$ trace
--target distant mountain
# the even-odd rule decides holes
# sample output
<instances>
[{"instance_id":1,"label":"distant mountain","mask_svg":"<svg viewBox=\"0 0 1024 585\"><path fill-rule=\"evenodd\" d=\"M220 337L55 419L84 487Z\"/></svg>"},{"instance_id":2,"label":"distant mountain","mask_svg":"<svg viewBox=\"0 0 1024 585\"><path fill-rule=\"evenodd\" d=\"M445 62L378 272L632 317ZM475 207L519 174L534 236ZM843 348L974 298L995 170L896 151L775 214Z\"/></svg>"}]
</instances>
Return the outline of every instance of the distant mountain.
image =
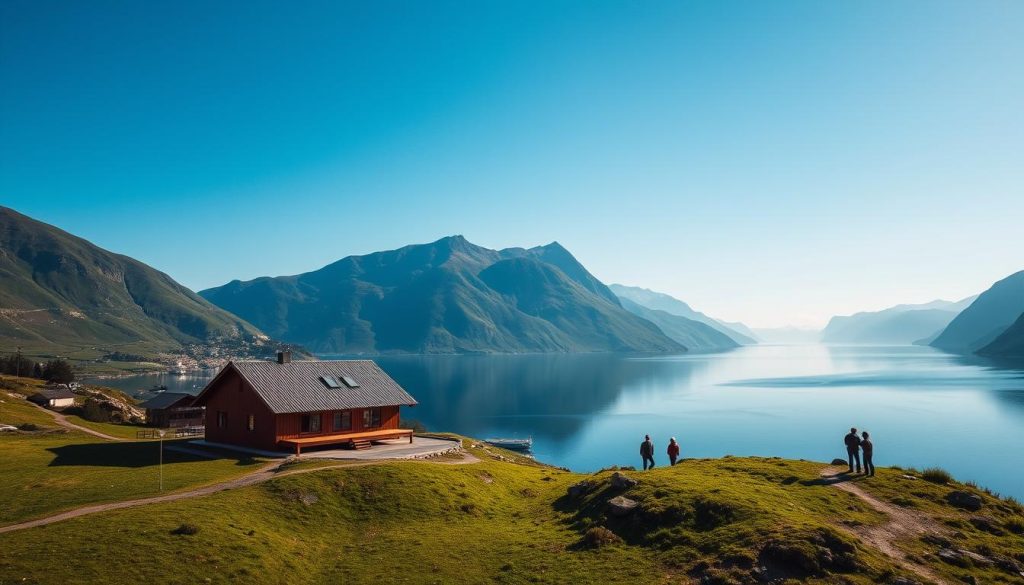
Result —
<instances>
[{"instance_id":1,"label":"distant mountain","mask_svg":"<svg viewBox=\"0 0 1024 585\"><path fill-rule=\"evenodd\" d=\"M735 348L741 345L727 335L707 324L689 319L660 310L650 309L632 301L627 298L620 298L620 302L626 310L655 324L669 337L692 351L718 351Z\"/></svg>"},{"instance_id":2,"label":"distant mountain","mask_svg":"<svg viewBox=\"0 0 1024 585\"><path fill-rule=\"evenodd\" d=\"M265 339L263 333L244 321L213 305L164 274L134 259L104 250L83 239L0 206L0 341L41 348L68 346L115 347L122 352L141 347L161 351L176 350L187 344Z\"/></svg>"},{"instance_id":3,"label":"distant mountain","mask_svg":"<svg viewBox=\"0 0 1024 585\"><path fill-rule=\"evenodd\" d=\"M685 347L666 336L656 325L625 310L611 291L593 276L559 243L529 249L517 248L494 250L475 245L460 236L451 236L429 244L407 246L396 250L347 257L316 271L294 276L266 277L245 282L237 281L199 293L215 304L247 319L272 335L322 353L356 353L573 352L610 351L685 352Z\"/></svg>"},{"instance_id":4,"label":"distant mountain","mask_svg":"<svg viewBox=\"0 0 1024 585\"><path fill-rule=\"evenodd\" d=\"M1016 321L992 342L984 347L977 351L977 354L989 357L1006 358L1011 358L1017 360L1024 360L1024 313Z\"/></svg>"},{"instance_id":5,"label":"distant mountain","mask_svg":"<svg viewBox=\"0 0 1024 585\"><path fill-rule=\"evenodd\" d=\"M982 293L949 324L930 344L934 347L956 353L974 353L992 343L1016 322L1024 311L1024 271L1020 271L995 283L992 287ZM1004 346L998 344L997 349Z\"/></svg>"},{"instance_id":6,"label":"distant mountain","mask_svg":"<svg viewBox=\"0 0 1024 585\"><path fill-rule=\"evenodd\" d=\"M728 336L740 345L757 343L757 336L742 323L725 323L694 310L686 303L667 294L658 292L643 288L618 284L612 284L608 287L619 299L627 299L643 307L679 316L705 324Z\"/></svg>"},{"instance_id":7,"label":"distant mountain","mask_svg":"<svg viewBox=\"0 0 1024 585\"><path fill-rule=\"evenodd\" d=\"M821 334L821 341L828 343L863 343L912 344L930 336L936 335L952 321L958 313L971 303L977 296L973 296L956 302L938 300L928 303L913 305L898 305L881 311L857 313L849 316L836 316L832 318Z\"/></svg>"}]
</instances>

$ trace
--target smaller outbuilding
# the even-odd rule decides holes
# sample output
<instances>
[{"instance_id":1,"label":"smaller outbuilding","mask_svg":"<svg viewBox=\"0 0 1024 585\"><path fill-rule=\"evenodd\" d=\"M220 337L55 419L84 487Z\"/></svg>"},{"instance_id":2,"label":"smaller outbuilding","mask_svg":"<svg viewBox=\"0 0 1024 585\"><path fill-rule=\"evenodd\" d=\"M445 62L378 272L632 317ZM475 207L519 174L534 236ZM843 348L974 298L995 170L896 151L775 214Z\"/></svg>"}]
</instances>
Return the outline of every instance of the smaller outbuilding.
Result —
<instances>
[{"instance_id":1,"label":"smaller outbuilding","mask_svg":"<svg viewBox=\"0 0 1024 585\"><path fill-rule=\"evenodd\" d=\"M74 401L77 395L67 389L55 388L46 388L39 391L28 398L30 401L41 406L52 408L66 408L74 405Z\"/></svg>"},{"instance_id":2,"label":"smaller outbuilding","mask_svg":"<svg viewBox=\"0 0 1024 585\"><path fill-rule=\"evenodd\" d=\"M146 411L146 425L160 428L174 428L204 426L204 407L194 405L196 397L190 394L173 392L163 392L138 405Z\"/></svg>"}]
</instances>

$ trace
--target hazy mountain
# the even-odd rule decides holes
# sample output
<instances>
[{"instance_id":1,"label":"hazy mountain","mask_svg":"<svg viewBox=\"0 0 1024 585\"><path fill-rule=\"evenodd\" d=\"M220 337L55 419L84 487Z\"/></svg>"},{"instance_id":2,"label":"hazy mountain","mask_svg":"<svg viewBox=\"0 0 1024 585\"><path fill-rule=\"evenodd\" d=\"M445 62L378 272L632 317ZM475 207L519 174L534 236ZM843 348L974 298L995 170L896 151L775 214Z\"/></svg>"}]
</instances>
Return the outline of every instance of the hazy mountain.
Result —
<instances>
[{"instance_id":1,"label":"hazy mountain","mask_svg":"<svg viewBox=\"0 0 1024 585\"><path fill-rule=\"evenodd\" d=\"M957 314L972 302L977 296L973 296L956 302L938 300L927 303L914 305L904 304L879 311L858 313L848 316L836 316L832 318L821 334L821 341L829 343L864 343L911 344L930 336L936 335L954 319Z\"/></svg>"},{"instance_id":2,"label":"hazy mountain","mask_svg":"<svg viewBox=\"0 0 1024 585\"><path fill-rule=\"evenodd\" d=\"M619 300L625 309L655 324L669 337L692 351L718 351L740 347L738 343L726 334L706 324L660 310L650 309L623 297Z\"/></svg>"},{"instance_id":3,"label":"hazy mountain","mask_svg":"<svg viewBox=\"0 0 1024 585\"><path fill-rule=\"evenodd\" d=\"M959 353L973 353L992 343L1017 320L1024 311L1024 271L1020 271L995 283L992 287L982 293L950 323L930 345L947 351Z\"/></svg>"},{"instance_id":4,"label":"hazy mountain","mask_svg":"<svg viewBox=\"0 0 1024 585\"><path fill-rule=\"evenodd\" d=\"M995 357L1019 359L1024 359L1024 313L1017 320L991 343L980 349L977 353L984 356Z\"/></svg>"},{"instance_id":5,"label":"hazy mountain","mask_svg":"<svg viewBox=\"0 0 1024 585\"><path fill-rule=\"evenodd\" d=\"M0 340L35 347L68 346L115 346L122 351L144 344L151 349L175 349L190 343L261 338L265 337L255 327L213 305L164 274L134 259L104 250L85 240L4 207L0 209Z\"/></svg>"},{"instance_id":6,"label":"hazy mountain","mask_svg":"<svg viewBox=\"0 0 1024 585\"><path fill-rule=\"evenodd\" d=\"M557 243L530 249L514 248L497 251L477 246L458 235L427 244L406 246L401 249L345 258L316 271L298 275L233 282L199 293L212 302L249 320L277 338L301 344L317 352L342 353L410 352L421 353L499 352L682 351L686 348L666 336L653 324L623 309L612 292L589 273L569 252Z\"/></svg>"},{"instance_id":7,"label":"hazy mountain","mask_svg":"<svg viewBox=\"0 0 1024 585\"><path fill-rule=\"evenodd\" d=\"M738 323L728 324L708 316L703 313L693 310L688 304L669 295L643 288L612 283L609 287L613 293L621 299L627 299L643 307L657 311L661 311L705 324L728 336L739 344L753 344L757 342L756 336L745 325Z\"/></svg>"}]
</instances>

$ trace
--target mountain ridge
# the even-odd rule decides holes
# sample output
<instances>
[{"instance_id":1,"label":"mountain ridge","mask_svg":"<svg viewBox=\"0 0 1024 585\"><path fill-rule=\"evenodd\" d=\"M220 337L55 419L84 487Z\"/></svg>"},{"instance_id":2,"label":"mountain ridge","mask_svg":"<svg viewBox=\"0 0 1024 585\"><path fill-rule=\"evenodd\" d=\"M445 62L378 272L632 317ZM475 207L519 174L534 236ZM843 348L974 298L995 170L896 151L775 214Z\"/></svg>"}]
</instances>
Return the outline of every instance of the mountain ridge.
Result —
<instances>
[{"instance_id":1,"label":"mountain ridge","mask_svg":"<svg viewBox=\"0 0 1024 585\"><path fill-rule=\"evenodd\" d=\"M748 328L740 323L730 325L691 308L687 303L667 294L640 287L612 283L608 288L619 298L627 298L639 305L655 311L661 311L705 324L724 334L740 345L757 343L757 336ZM735 326L742 328L745 332L736 331Z\"/></svg>"}]
</instances>

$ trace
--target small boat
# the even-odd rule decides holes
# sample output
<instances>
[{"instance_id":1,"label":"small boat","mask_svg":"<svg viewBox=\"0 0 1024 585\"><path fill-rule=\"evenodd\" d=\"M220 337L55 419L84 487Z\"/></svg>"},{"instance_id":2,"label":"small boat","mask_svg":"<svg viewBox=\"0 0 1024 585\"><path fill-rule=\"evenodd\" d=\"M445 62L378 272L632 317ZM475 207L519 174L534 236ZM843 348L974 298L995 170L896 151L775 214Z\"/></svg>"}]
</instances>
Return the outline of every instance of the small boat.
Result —
<instances>
[{"instance_id":1,"label":"small boat","mask_svg":"<svg viewBox=\"0 0 1024 585\"><path fill-rule=\"evenodd\" d=\"M524 439L504 438L493 438L485 439L484 442L493 446L509 450L529 453L532 449L532 437Z\"/></svg>"}]
</instances>

